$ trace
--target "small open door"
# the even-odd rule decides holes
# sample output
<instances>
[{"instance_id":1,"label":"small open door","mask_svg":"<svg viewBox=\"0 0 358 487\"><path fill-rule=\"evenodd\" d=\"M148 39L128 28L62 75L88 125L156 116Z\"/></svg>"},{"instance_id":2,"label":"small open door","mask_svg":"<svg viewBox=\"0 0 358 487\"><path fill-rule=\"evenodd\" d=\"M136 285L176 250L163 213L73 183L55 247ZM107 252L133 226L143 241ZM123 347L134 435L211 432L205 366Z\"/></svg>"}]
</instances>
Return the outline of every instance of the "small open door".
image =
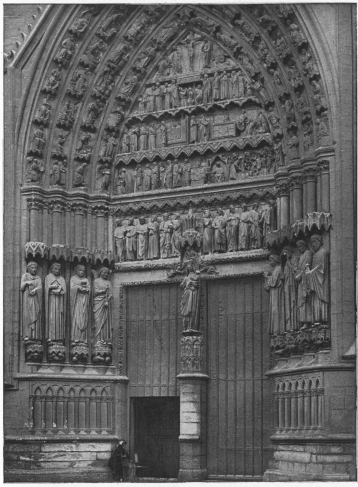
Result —
<instances>
[{"instance_id":1,"label":"small open door","mask_svg":"<svg viewBox=\"0 0 358 487\"><path fill-rule=\"evenodd\" d=\"M179 397L139 397L133 398L134 406L134 451L138 456L138 464L142 467L138 470L143 477L166 478L177 478L179 469L179 445L180 423L180 401Z\"/></svg>"}]
</instances>

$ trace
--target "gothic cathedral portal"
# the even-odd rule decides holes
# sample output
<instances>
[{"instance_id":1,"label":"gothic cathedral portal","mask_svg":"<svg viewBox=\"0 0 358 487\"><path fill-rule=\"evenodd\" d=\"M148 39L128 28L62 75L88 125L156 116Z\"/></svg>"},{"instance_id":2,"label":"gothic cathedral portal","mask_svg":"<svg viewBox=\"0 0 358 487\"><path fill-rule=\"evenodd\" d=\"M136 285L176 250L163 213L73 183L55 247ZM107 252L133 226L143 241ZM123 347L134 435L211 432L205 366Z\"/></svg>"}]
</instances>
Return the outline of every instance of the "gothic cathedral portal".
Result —
<instances>
[{"instance_id":1,"label":"gothic cathedral portal","mask_svg":"<svg viewBox=\"0 0 358 487\"><path fill-rule=\"evenodd\" d=\"M9 482L95 482L173 479L177 481L236 480L250 481L355 480L355 340L356 184L355 5L351 4L58 4L47 5L5 5L5 48L4 277L5 479Z\"/></svg>"}]
</instances>

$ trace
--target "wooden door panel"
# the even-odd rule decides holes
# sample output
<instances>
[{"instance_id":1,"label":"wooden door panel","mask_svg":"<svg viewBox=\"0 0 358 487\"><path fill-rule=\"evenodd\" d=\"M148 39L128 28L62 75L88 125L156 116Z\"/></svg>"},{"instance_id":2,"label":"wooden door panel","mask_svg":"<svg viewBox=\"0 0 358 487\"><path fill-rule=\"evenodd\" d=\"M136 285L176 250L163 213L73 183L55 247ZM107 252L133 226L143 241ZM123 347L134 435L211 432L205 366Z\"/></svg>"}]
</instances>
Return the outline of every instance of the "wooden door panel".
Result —
<instances>
[{"instance_id":1,"label":"wooden door panel","mask_svg":"<svg viewBox=\"0 0 358 487\"><path fill-rule=\"evenodd\" d=\"M272 408L269 381L264 374L269 368L269 340L266 324L267 320L268 300L263 288L261 278L250 278L218 280L208 282L208 374L210 378L208 389L208 475L213 476L227 476L260 477L268 466L268 455Z\"/></svg>"}]
</instances>

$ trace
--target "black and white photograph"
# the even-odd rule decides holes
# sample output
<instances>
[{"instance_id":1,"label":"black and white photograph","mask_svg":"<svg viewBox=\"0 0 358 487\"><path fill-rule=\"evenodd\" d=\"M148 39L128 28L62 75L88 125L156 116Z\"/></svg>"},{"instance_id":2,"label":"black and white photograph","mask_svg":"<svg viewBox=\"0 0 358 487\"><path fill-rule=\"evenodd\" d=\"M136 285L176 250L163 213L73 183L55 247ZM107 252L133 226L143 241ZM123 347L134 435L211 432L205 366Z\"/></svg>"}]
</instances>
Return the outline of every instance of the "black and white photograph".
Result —
<instances>
[{"instance_id":1,"label":"black and white photograph","mask_svg":"<svg viewBox=\"0 0 358 487\"><path fill-rule=\"evenodd\" d=\"M292 3L216 2L177 3L173 2L3 3L3 163L2 172L3 236L3 479L5 483L97 483L270 482L356 482L357 118L357 3Z\"/></svg>"}]
</instances>

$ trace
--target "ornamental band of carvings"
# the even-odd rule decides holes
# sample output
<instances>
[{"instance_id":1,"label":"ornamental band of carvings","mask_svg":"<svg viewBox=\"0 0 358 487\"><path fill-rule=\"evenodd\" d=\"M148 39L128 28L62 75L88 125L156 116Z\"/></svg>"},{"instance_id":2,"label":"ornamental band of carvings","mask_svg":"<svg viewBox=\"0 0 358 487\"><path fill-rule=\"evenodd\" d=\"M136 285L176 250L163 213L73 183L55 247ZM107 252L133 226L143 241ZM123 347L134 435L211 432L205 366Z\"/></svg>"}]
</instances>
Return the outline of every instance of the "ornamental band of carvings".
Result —
<instances>
[{"instance_id":1,"label":"ornamental band of carvings","mask_svg":"<svg viewBox=\"0 0 358 487\"><path fill-rule=\"evenodd\" d=\"M280 256L272 254L269 259L272 271L265 274L265 288L270 294L269 319L270 332L272 336L271 346L273 351L279 355L291 354L311 350L316 350L329 347L330 343L329 318L329 253L322 245L322 237L314 234L310 239L310 249L306 241L298 240L296 244L299 256L291 246L286 246Z\"/></svg>"},{"instance_id":2,"label":"ornamental band of carvings","mask_svg":"<svg viewBox=\"0 0 358 487\"><path fill-rule=\"evenodd\" d=\"M205 254L224 253L228 252L245 251L252 249L261 249L266 245L265 238L274 227L275 223L274 210L270 205L266 205L260 209L257 204L253 204L250 211L244 203L241 208L241 212L237 212L235 207L231 206L226 214L220 207L215 213L205 209L202 216L194 214L191 208L187 215L174 214L170 217L168 213L164 213L161 221L155 216L148 218L140 217L136 223L134 218L117 219L117 227L114 233L118 262L141 260L167 259L180 256L180 240L187 229L192 229L200 235L200 253Z\"/></svg>"}]
</instances>

